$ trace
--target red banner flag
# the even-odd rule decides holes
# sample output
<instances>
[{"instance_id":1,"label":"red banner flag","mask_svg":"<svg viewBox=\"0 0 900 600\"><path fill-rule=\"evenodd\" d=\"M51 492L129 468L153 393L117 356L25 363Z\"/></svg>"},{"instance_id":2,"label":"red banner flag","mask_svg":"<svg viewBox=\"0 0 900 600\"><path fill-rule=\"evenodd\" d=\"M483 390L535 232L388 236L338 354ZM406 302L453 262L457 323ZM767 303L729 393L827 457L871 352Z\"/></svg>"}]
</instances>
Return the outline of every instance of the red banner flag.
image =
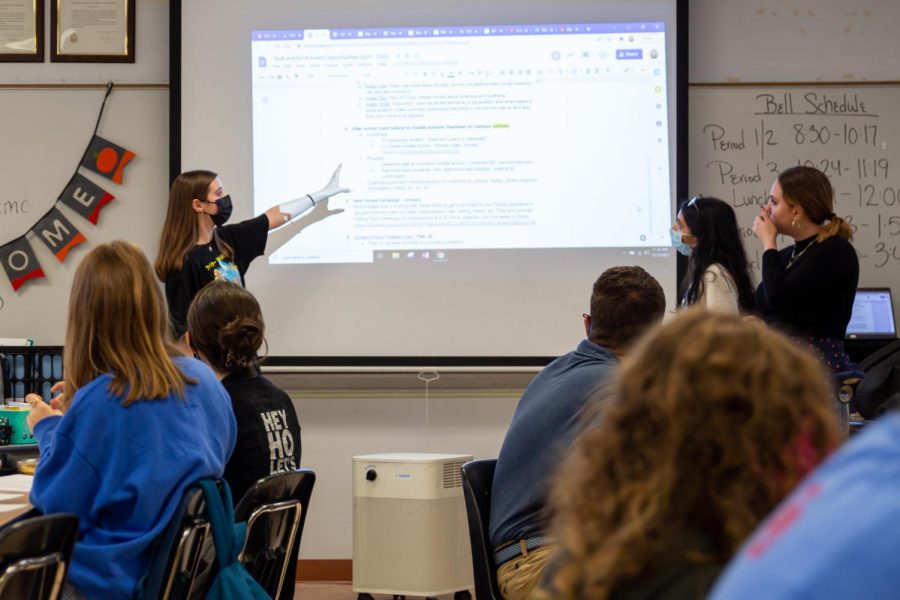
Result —
<instances>
[{"instance_id":1,"label":"red banner flag","mask_svg":"<svg viewBox=\"0 0 900 600\"><path fill-rule=\"evenodd\" d=\"M115 197L80 174L76 174L69 185L58 199L64 204L92 223L97 225L100 212L108 203L112 201Z\"/></svg>"},{"instance_id":2,"label":"red banner flag","mask_svg":"<svg viewBox=\"0 0 900 600\"><path fill-rule=\"evenodd\" d=\"M87 240L82 233L70 223L57 208L54 208L46 215L32 228L32 232L53 252L60 262L64 261L71 248Z\"/></svg>"},{"instance_id":3,"label":"red banner flag","mask_svg":"<svg viewBox=\"0 0 900 600\"><path fill-rule=\"evenodd\" d=\"M118 184L122 183L124 167L136 156L133 152L95 135L92 140L81 162L81 166L96 172Z\"/></svg>"},{"instance_id":4,"label":"red banner flag","mask_svg":"<svg viewBox=\"0 0 900 600\"><path fill-rule=\"evenodd\" d=\"M46 277L32 249L24 235L0 247L0 260L15 292L29 279L37 279Z\"/></svg>"}]
</instances>

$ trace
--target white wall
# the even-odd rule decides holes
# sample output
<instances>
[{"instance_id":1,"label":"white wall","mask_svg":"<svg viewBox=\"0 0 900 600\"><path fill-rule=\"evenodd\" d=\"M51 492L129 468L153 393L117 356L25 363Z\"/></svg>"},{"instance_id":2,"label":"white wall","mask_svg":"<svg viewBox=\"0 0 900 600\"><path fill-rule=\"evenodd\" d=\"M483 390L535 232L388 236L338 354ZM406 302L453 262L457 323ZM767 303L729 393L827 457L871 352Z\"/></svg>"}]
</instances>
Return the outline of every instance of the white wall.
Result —
<instances>
[{"instance_id":1,"label":"white wall","mask_svg":"<svg viewBox=\"0 0 900 600\"><path fill-rule=\"evenodd\" d=\"M900 21L900 3L890 0L861 1L857 0L761 0L754 2L738 0L690 0L690 54L689 79L691 83L714 82L837 82L897 80L900 73L900 42L896 34Z\"/></svg>"},{"instance_id":2,"label":"white wall","mask_svg":"<svg viewBox=\"0 0 900 600\"><path fill-rule=\"evenodd\" d=\"M352 555L352 457L356 455L389 452L430 452L471 454L476 458L496 457L522 389L450 391L432 395L429 401L429 428L425 427L425 400L424 385L419 389L391 389L348 391L305 391L294 389L288 384L302 427L302 466L314 469L318 475L301 547L301 559L349 559ZM407 376L413 382L417 382L415 372Z\"/></svg>"}]
</instances>

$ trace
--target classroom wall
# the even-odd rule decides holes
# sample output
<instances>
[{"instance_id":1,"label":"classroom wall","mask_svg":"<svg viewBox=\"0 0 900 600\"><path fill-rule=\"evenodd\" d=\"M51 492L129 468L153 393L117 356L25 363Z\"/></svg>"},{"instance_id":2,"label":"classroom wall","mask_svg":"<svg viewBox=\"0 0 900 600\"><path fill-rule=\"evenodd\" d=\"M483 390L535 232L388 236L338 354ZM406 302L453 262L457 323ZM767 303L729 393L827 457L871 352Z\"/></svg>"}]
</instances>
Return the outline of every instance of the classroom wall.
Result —
<instances>
[{"instance_id":1,"label":"classroom wall","mask_svg":"<svg viewBox=\"0 0 900 600\"><path fill-rule=\"evenodd\" d=\"M168 185L168 2L161 0L136 0L136 59L134 64L49 63L49 0L45 0L45 63L0 63L0 246L25 234L53 205L77 167L91 137L108 80L115 83L97 134L136 153L136 158L126 167L122 186L89 172L84 174L117 198L102 211L97 227L63 206L60 210L88 240L71 251L61 264L46 246L32 237L31 245L46 276L14 291L4 272L0 271L0 337L28 338L41 345L63 344L66 299L76 267L89 248L98 243L123 238L133 241L154 258L165 213Z\"/></svg>"},{"instance_id":2,"label":"classroom wall","mask_svg":"<svg viewBox=\"0 0 900 600\"><path fill-rule=\"evenodd\" d=\"M416 373L361 375L321 372L274 376L294 397L303 428L303 464L317 470L318 478L301 553L303 559L349 559L352 553L350 458L359 453L420 450L471 453L477 457L496 456L517 399L532 374L444 376L444 387L433 388L428 404L429 427L425 428L425 386ZM897 79L900 68L899 4L893 0L790 2L779 0L691 0L690 82L851 81ZM111 78L118 81L168 83L162 67L167 61L167 3L161 0L138 0L137 65L0 65L0 115L16 114L16 122L29 125L16 128L14 145L6 134L0 147L0 170L7 200L32 200L28 215L0 213L0 244L19 235L20 228L48 208L78 160L71 158L87 140L97 90L27 90L27 99L2 83L96 83ZM140 243L153 258L165 208L167 181L167 97L157 89L115 92L101 132L139 153L125 184L118 189L118 204L110 207L95 230L85 226L90 243L124 236ZM81 249L63 265L55 264L49 253L40 255L52 268L46 281L16 295L5 280L0 281L0 336L29 336L38 320L56 322L61 335L35 341L60 344L64 315L48 309L54 296L67 292ZM14 150L17 143L42 142L24 157ZM897 268L884 273L892 285L900 284ZM72 147L58 154L44 154L65 141ZM75 110L69 107L81 95L92 96ZM69 117L65 119L46 119L54 110ZM41 166L25 157L48 156ZM692 127L705 115L690 113ZM277 323L278 316L268 315L269 323Z\"/></svg>"},{"instance_id":3,"label":"classroom wall","mask_svg":"<svg viewBox=\"0 0 900 600\"><path fill-rule=\"evenodd\" d=\"M419 376L434 377L434 371L410 372L337 374L329 372L271 375L272 379L292 395L302 426L302 465L316 470L317 480L301 548L301 559L349 559L352 555L352 456L388 452L429 452L471 454L476 458L496 457L505 432L522 391L533 376L534 370L514 373L468 372L442 372L437 380L426 386Z\"/></svg>"}]
</instances>

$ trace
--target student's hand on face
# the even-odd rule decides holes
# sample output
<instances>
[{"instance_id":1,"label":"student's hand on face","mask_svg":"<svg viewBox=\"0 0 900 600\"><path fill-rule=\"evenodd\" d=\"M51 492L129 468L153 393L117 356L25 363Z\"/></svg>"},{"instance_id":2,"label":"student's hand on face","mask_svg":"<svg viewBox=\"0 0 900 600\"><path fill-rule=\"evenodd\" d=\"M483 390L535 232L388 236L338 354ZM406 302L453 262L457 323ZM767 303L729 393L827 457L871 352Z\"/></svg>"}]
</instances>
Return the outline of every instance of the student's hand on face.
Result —
<instances>
[{"instance_id":1,"label":"student's hand on face","mask_svg":"<svg viewBox=\"0 0 900 600\"><path fill-rule=\"evenodd\" d=\"M761 242L766 250L776 248L776 244L777 228L764 208L762 208L758 216L754 219L753 226L753 231L756 236Z\"/></svg>"},{"instance_id":2,"label":"student's hand on face","mask_svg":"<svg viewBox=\"0 0 900 600\"><path fill-rule=\"evenodd\" d=\"M34 393L26 395L26 402L31 406L31 410L26 419L27 426L33 431L36 424L45 418L50 416L57 415L62 416L62 411L53 408L43 401L41 397Z\"/></svg>"}]
</instances>

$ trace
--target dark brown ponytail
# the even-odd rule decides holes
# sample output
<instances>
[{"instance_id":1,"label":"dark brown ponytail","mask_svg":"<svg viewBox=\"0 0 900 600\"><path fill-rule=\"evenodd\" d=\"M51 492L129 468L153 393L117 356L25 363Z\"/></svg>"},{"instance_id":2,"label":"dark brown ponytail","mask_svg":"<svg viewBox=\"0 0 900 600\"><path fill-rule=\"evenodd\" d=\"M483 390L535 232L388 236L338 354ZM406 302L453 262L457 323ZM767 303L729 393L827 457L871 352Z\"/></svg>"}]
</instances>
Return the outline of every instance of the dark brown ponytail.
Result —
<instances>
[{"instance_id":1,"label":"dark brown ponytail","mask_svg":"<svg viewBox=\"0 0 900 600\"><path fill-rule=\"evenodd\" d=\"M265 327L258 301L250 292L233 283L222 280L216 280L203 287L195 297L188 312L187 323L191 346L202 354L213 368L219 372L228 373L241 368L258 366L259 362L258 351L264 342Z\"/></svg>"}]
</instances>

